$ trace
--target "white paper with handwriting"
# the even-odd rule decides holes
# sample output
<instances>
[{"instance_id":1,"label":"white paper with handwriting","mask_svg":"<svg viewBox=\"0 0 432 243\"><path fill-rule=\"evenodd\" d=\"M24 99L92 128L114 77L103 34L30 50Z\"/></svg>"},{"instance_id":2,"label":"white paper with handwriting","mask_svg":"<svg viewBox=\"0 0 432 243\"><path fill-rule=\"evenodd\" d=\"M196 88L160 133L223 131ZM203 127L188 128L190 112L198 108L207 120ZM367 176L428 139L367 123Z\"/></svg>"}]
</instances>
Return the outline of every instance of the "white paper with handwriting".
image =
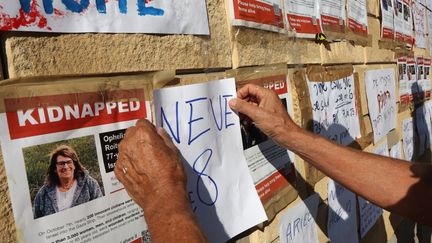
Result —
<instances>
[{"instance_id":1,"label":"white paper with handwriting","mask_svg":"<svg viewBox=\"0 0 432 243\"><path fill-rule=\"evenodd\" d=\"M184 158L184 165L188 179L188 190L192 208L201 226L211 242L224 242L238 234L266 220L267 217L256 191L243 154L239 117L229 108L228 100L236 96L235 79L225 79L216 81L199 84L161 89L154 92L155 110L157 125L163 127L172 138L174 143L180 150Z\"/></svg>"},{"instance_id":2,"label":"white paper with handwriting","mask_svg":"<svg viewBox=\"0 0 432 243\"><path fill-rule=\"evenodd\" d=\"M317 216L319 200L320 198L318 194L314 194L305 200L294 207L289 209L284 215L281 220L279 228L280 242L283 243L319 243L318 238L315 219Z\"/></svg>"},{"instance_id":3,"label":"white paper with handwriting","mask_svg":"<svg viewBox=\"0 0 432 243\"><path fill-rule=\"evenodd\" d=\"M402 128L403 144L403 148L405 160L410 161L412 161L414 153L414 130L413 119L414 118L410 117L402 121Z\"/></svg>"},{"instance_id":4,"label":"white paper with handwriting","mask_svg":"<svg viewBox=\"0 0 432 243\"><path fill-rule=\"evenodd\" d=\"M376 70L366 71L365 76L367 100L368 100L368 107L374 135L374 145L381 139L388 134L388 132L396 128L396 102L395 79L394 69L384 69L382 70Z\"/></svg>"},{"instance_id":5,"label":"white paper with handwriting","mask_svg":"<svg viewBox=\"0 0 432 243\"><path fill-rule=\"evenodd\" d=\"M357 231L357 204L356 195L338 183L330 179L328 186L328 200L329 208L327 229L329 238L332 243L358 243L359 241Z\"/></svg>"}]
</instances>

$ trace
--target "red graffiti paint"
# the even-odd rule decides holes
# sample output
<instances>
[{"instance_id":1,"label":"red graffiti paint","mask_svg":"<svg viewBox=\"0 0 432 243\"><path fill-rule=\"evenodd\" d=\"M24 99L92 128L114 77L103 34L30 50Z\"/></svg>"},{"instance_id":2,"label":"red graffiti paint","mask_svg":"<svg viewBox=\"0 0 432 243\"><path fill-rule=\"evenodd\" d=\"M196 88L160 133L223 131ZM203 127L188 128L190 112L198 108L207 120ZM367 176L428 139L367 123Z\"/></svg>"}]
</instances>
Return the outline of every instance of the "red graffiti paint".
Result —
<instances>
[{"instance_id":1,"label":"red graffiti paint","mask_svg":"<svg viewBox=\"0 0 432 243\"><path fill-rule=\"evenodd\" d=\"M35 0L31 3L31 8L29 14L25 14L21 8L17 17L11 17L10 15L3 12L3 8L4 7L0 6L0 30L11 30L18 29L21 27L25 27L36 26L41 29L52 30L48 25L47 19L44 15L39 12L39 7Z\"/></svg>"}]
</instances>

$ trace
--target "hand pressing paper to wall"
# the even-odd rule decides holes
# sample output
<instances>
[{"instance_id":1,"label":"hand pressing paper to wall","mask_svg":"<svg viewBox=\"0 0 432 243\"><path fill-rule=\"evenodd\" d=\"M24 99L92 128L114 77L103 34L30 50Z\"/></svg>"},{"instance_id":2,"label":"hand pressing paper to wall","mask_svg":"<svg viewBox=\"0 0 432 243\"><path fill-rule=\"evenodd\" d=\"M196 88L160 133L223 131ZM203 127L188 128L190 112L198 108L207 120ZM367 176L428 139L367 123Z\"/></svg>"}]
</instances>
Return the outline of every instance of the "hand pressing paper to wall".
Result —
<instances>
[{"instance_id":1,"label":"hand pressing paper to wall","mask_svg":"<svg viewBox=\"0 0 432 243\"><path fill-rule=\"evenodd\" d=\"M183 162L188 180L187 188L191 205L201 227L212 242L224 242L247 229L267 220L266 215L252 181L243 153L240 130L239 118L228 106L228 100L236 96L236 92L234 78L205 83L178 87L161 89L154 92L155 110L157 125L163 127L171 137L173 142L180 151L183 157Z\"/></svg>"}]
</instances>

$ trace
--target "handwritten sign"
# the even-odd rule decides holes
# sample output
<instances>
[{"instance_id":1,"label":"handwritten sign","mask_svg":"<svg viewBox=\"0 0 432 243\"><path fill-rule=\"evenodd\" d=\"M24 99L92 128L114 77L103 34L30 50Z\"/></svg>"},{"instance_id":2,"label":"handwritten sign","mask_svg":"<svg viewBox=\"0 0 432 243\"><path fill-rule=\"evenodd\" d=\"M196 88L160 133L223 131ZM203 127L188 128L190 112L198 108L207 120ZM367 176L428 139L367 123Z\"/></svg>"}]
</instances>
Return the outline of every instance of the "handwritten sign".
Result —
<instances>
[{"instance_id":1,"label":"handwritten sign","mask_svg":"<svg viewBox=\"0 0 432 243\"><path fill-rule=\"evenodd\" d=\"M431 145L432 141L431 142L432 138L432 102L431 100L424 102L425 112L425 120L428 127L429 138L430 138L429 142L429 146Z\"/></svg>"},{"instance_id":2,"label":"handwritten sign","mask_svg":"<svg viewBox=\"0 0 432 243\"><path fill-rule=\"evenodd\" d=\"M173 34L186 34L209 35L209 30L206 4L204 0L185 0L181 1L169 0L81 0L83 1L69 0L56 1L50 0L22 0L18 1L0 0L0 30L38 31L43 32L101 32L124 33L150 33Z\"/></svg>"},{"instance_id":3,"label":"handwritten sign","mask_svg":"<svg viewBox=\"0 0 432 243\"><path fill-rule=\"evenodd\" d=\"M362 239L367 233L374 225L381 216L383 212L383 210L372 203L363 198L359 196L358 197L359 208L360 220L360 234ZM385 139L385 141L373 151L375 152L373 153L389 157L389 151L387 143L387 139Z\"/></svg>"},{"instance_id":4,"label":"handwritten sign","mask_svg":"<svg viewBox=\"0 0 432 243\"><path fill-rule=\"evenodd\" d=\"M427 12L428 26L428 30L429 46L429 52L431 56L432 54L432 20L431 22L432 18L432 11L425 11ZM428 3L430 2L429 0ZM430 7L429 9L431 9Z\"/></svg>"},{"instance_id":5,"label":"handwritten sign","mask_svg":"<svg viewBox=\"0 0 432 243\"><path fill-rule=\"evenodd\" d=\"M398 159L403 159L402 150L402 143L400 140L399 142L392 146L390 150L390 157Z\"/></svg>"},{"instance_id":6,"label":"handwritten sign","mask_svg":"<svg viewBox=\"0 0 432 243\"><path fill-rule=\"evenodd\" d=\"M394 69L384 69L382 70L375 70L367 71L365 75L366 90L369 112L372 124L374 136L374 143L376 143L385 136L393 129L396 127L396 101L395 80Z\"/></svg>"},{"instance_id":7,"label":"handwritten sign","mask_svg":"<svg viewBox=\"0 0 432 243\"><path fill-rule=\"evenodd\" d=\"M357 217L356 212L357 204L356 195L341 185L336 182L331 180L328 185L328 202L329 206L328 219L328 234L329 238L332 243L358 243L359 241L357 233Z\"/></svg>"},{"instance_id":8,"label":"handwritten sign","mask_svg":"<svg viewBox=\"0 0 432 243\"><path fill-rule=\"evenodd\" d=\"M418 156L423 155L427 148L429 148L430 142L430 134L429 130L431 126L430 115L429 117L428 111L425 105L421 106L416 109L415 117L417 133L419 144L415 145L418 149Z\"/></svg>"},{"instance_id":9,"label":"handwritten sign","mask_svg":"<svg viewBox=\"0 0 432 243\"><path fill-rule=\"evenodd\" d=\"M243 154L240 130L239 117L228 107L228 101L236 95L234 78L205 83L157 90L154 94L155 110L157 125L163 127L172 138L174 143L180 150L184 158L184 166L187 174L189 195L192 208L206 234L212 242L224 242L247 229L256 225L267 219L265 212L256 191Z\"/></svg>"},{"instance_id":10,"label":"handwritten sign","mask_svg":"<svg viewBox=\"0 0 432 243\"><path fill-rule=\"evenodd\" d=\"M354 76L352 75L345 78L329 82L317 82L308 80L308 84L312 107L314 124L313 122L313 128L314 132L330 139L340 144L347 145L351 143L356 138L360 138L359 118L356 106L356 99L354 81Z\"/></svg>"},{"instance_id":11,"label":"handwritten sign","mask_svg":"<svg viewBox=\"0 0 432 243\"><path fill-rule=\"evenodd\" d=\"M411 117L404 120L403 121L402 126L403 144L403 148L405 160L412 161L414 152L414 135L413 118Z\"/></svg>"},{"instance_id":12,"label":"handwritten sign","mask_svg":"<svg viewBox=\"0 0 432 243\"><path fill-rule=\"evenodd\" d=\"M413 4L413 16L414 20L415 38L415 45L420 48L426 48L426 9L423 5L418 2L414 1Z\"/></svg>"},{"instance_id":13,"label":"handwritten sign","mask_svg":"<svg viewBox=\"0 0 432 243\"><path fill-rule=\"evenodd\" d=\"M302 243L306 242L311 243L319 243L318 239L315 219L317 216L319 200L319 194L314 194L305 200L294 207L289 209L282 218L279 229L280 235L280 243Z\"/></svg>"}]
</instances>

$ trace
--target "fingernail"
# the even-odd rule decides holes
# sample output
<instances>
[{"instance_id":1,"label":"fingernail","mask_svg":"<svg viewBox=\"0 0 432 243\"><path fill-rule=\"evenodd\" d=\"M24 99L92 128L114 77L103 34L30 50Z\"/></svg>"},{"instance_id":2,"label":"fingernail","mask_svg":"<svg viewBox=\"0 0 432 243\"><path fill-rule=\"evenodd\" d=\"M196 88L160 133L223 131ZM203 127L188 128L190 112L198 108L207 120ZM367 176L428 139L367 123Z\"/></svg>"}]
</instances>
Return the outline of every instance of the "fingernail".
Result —
<instances>
[{"instance_id":1,"label":"fingernail","mask_svg":"<svg viewBox=\"0 0 432 243\"><path fill-rule=\"evenodd\" d=\"M230 100L229 103L229 104L231 108L235 108L237 104L237 100L238 99L234 98Z\"/></svg>"}]
</instances>

